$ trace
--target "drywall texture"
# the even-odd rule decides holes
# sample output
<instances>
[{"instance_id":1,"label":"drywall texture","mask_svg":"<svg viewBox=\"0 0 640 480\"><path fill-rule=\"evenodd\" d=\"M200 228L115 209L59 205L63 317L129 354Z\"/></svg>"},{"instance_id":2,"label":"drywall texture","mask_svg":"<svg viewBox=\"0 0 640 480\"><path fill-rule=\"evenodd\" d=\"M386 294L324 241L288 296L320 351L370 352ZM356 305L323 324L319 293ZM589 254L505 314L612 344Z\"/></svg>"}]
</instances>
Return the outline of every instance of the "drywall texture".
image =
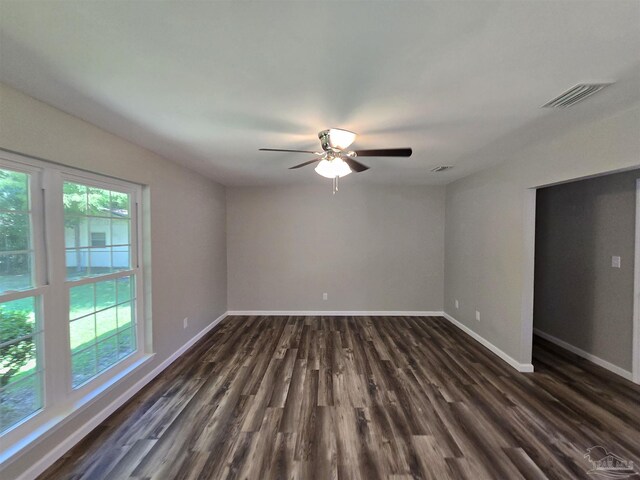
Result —
<instances>
[{"instance_id":1,"label":"drywall texture","mask_svg":"<svg viewBox=\"0 0 640 480\"><path fill-rule=\"evenodd\" d=\"M226 311L226 265L225 192L223 187L171 162L10 88L0 84L0 147L43 158L67 165L147 185L149 201L145 207L146 238L151 241L150 260L146 272L152 288L152 329L155 357L142 368L123 381L98 402L11 464L0 476L12 479L32 464L178 349L213 320ZM183 317L189 317L189 328L183 329Z\"/></svg>"},{"instance_id":2,"label":"drywall texture","mask_svg":"<svg viewBox=\"0 0 640 480\"><path fill-rule=\"evenodd\" d=\"M635 237L636 181L640 176L640 169L611 175L540 189L537 194L534 314L534 327L628 371L632 369L633 298ZM612 257L621 256L621 268L612 268Z\"/></svg>"},{"instance_id":3,"label":"drywall texture","mask_svg":"<svg viewBox=\"0 0 640 480\"><path fill-rule=\"evenodd\" d=\"M447 185L446 200L445 311L521 363L531 362L531 311L528 307L533 285L533 241L526 233L533 235L534 212L532 188L620 169L630 169L640 165L640 107L637 103L622 111L591 122L555 130L543 139L525 144L516 154L509 153L509 158L496 166ZM581 105L560 114L567 120L579 118ZM481 322L475 320L475 310L481 312ZM461 304L458 310L454 305L457 298ZM502 159L499 151L491 153ZM547 121L553 128L553 121Z\"/></svg>"},{"instance_id":4,"label":"drywall texture","mask_svg":"<svg viewBox=\"0 0 640 480\"><path fill-rule=\"evenodd\" d=\"M316 185L288 187L240 187L227 189L228 300L229 310L380 311L441 311L443 299L444 187L414 187L358 185L345 178L338 193L332 196L330 181L318 177ZM321 295L328 293L328 299L324 302Z\"/></svg>"}]
</instances>

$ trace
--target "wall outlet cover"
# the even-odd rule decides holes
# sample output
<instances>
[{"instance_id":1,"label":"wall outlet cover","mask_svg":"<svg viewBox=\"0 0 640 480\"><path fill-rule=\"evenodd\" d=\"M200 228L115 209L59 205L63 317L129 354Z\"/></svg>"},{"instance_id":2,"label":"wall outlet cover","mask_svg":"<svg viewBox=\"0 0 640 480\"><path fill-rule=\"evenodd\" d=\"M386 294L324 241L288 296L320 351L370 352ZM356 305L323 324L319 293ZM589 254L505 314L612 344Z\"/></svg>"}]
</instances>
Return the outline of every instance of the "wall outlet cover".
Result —
<instances>
[{"instance_id":1,"label":"wall outlet cover","mask_svg":"<svg viewBox=\"0 0 640 480\"><path fill-rule=\"evenodd\" d=\"M476 310L476 320L479 321L480 321L480 312Z\"/></svg>"}]
</instances>

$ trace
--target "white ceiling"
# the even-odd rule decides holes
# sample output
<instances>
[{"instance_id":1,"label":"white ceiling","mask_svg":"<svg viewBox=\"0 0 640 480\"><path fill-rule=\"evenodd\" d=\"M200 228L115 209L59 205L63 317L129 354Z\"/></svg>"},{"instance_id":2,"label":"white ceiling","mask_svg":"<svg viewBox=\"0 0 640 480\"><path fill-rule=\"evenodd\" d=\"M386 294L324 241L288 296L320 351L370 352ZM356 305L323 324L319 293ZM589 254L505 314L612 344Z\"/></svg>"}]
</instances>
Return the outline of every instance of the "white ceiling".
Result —
<instances>
[{"instance_id":1,"label":"white ceiling","mask_svg":"<svg viewBox=\"0 0 640 480\"><path fill-rule=\"evenodd\" d=\"M640 100L640 1L308 2L102 1L0 1L0 80L44 101L228 185L302 183L317 177L311 167L292 171L286 168L310 158L302 154L258 153L258 147L318 149L317 131L329 127L341 127L360 133L354 148L412 147L415 154L409 159L366 158L372 170L348 177L354 181L417 184L445 183L503 159L518 142L544 134L551 128L578 122ZM539 109L543 103L581 81L614 81L618 83L586 101L567 110ZM439 164L456 165L451 172L433 174L428 170Z\"/></svg>"}]
</instances>

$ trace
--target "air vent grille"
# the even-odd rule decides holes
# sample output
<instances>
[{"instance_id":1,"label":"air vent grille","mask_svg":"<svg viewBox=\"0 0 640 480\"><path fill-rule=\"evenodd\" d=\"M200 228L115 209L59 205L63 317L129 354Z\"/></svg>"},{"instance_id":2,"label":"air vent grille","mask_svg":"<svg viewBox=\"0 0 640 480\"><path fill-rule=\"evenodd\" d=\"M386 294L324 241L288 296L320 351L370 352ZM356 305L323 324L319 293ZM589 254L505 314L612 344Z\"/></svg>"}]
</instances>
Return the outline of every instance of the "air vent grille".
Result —
<instances>
[{"instance_id":1,"label":"air vent grille","mask_svg":"<svg viewBox=\"0 0 640 480\"><path fill-rule=\"evenodd\" d=\"M562 94L543 105L541 108L563 108L571 106L583 100L612 84L610 83L597 83L593 84L578 84Z\"/></svg>"},{"instance_id":2,"label":"air vent grille","mask_svg":"<svg viewBox=\"0 0 640 480\"><path fill-rule=\"evenodd\" d=\"M432 169L431 168L431 172L440 172L448 170L453 168L453 166L445 165L441 165L443 166L438 166Z\"/></svg>"}]
</instances>

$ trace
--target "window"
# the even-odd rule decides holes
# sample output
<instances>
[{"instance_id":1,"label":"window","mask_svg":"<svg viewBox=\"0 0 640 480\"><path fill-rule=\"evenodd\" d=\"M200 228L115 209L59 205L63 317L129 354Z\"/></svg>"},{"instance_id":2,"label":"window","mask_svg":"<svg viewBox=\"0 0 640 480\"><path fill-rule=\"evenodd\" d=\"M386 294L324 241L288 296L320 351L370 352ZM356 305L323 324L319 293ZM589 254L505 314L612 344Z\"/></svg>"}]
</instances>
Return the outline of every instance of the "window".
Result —
<instances>
[{"instance_id":1,"label":"window","mask_svg":"<svg viewBox=\"0 0 640 480\"><path fill-rule=\"evenodd\" d=\"M74 182L66 181L63 186L66 273L69 289L69 309L72 385L77 387L135 351L135 277L131 272L131 253L132 247L131 224L131 194Z\"/></svg>"},{"instance_id":2,"label":"window","mask_svg":"<svg viewBox=\"0 0 640 480\"><path fill-rule=\"evenodd\" d=\"M143 359L144 330L139 321L142 316L142 276L138 261L139 256L137 210L141 187L129 183L69 169L7 153L0 153L0 435L22 438L20 430L28 424L35 426L46 424L48 413L75 407L103 385Z\"/></svg>"},{"instance_id":3,"label":"window","mask_svg":"<svg viewBox=\"0 0 640 480\"><path fill-rule=\"evenodd\" d=\"M33 175L27 172L0 168L0 395L0 432L29 416L42 408L42 367L38 360L41 340L40 291L36 287L35 256L33 234L33 213L31 195Z\"/></svg>"}]
</instances>

